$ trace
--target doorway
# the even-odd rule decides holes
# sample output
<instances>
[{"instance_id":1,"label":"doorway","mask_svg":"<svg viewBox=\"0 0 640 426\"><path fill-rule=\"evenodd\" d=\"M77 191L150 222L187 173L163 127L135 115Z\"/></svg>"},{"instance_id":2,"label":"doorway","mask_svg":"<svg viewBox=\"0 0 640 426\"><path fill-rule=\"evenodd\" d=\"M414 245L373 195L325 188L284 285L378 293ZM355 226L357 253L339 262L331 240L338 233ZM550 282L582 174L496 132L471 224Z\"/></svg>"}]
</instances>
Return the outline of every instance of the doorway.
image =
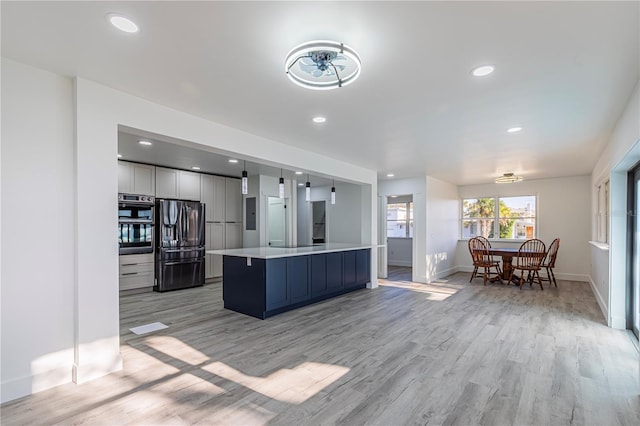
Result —
<instances>
[{"instance_id":1,"label":"doorway","mask_svg":"<svg viewBox=\"0 0 640 426\"><path fill-rule=\"evenodd\" d=\"M288 230L287 199L285 198L273 197L268 197L268 210L267 214L268 228L268 245L272 247L284 247L288 245Z\"/></svg>"},{"instance_id":2,"label":"doorway","mask_svg":"<svg viewBox=\"0 0 640 426\"><path fill-rule=\"evenodd\" d=\"M409 195L392 195L387 198L386 215L387 268L387 279L391 281L412 281L413 258L413 197L410 193Z\"/></svg>"},{"instance_id":3,"label":"doorway","mask_svg":"<svg viewBox=\"0 0 640 426\"><path fill-rule=\"evenodd\" d=\"M312 244L324 244L326 241L326 208L325 201L324 200L320 201L312 201L312 221L313 225L312 230Z\"/></svg>"}]
</instances>

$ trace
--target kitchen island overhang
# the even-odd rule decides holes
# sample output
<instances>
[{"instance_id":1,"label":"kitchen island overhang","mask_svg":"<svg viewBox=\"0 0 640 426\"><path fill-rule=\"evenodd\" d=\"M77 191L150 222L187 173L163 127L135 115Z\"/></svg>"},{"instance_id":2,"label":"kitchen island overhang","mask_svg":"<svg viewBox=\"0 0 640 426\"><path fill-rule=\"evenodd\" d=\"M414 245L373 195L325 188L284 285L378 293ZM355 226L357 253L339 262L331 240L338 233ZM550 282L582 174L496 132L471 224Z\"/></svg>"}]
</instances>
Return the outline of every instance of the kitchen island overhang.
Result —
<instances>
[{"instance_id":1,"label":"kitchen island overhang","mask_svg":"<svg viewBox=\"0 0 640 426\"><path fill-rule=\"evenodd\" d=\"M225 308L261 319L357 290L365 288L370 281L370 255L371 245L344 244L334 243L301 247L263 247L222 250L210 250L205 253L223 256L223 299Z\"/></svg>"}]
</instances>

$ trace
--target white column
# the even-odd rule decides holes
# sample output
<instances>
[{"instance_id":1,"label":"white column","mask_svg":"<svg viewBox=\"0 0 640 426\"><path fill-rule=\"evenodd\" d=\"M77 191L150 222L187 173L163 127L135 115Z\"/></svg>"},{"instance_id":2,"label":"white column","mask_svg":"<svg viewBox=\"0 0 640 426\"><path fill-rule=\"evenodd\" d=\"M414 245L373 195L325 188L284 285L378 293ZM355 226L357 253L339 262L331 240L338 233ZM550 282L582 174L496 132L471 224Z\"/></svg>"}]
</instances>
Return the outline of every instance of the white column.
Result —
<instances>
[{"instance_id":1,"label":"white column","mask_svg":"<svg viewBox=\"0 0 640 426\"><path fill-rule=\"evenodd\" d=\"M76 117L75 152L75 266L75 333L73 379L75 383L82 383L122 368L122 359L119 351L118 244L115 231L117 227L117 126L104 108L102 100L92 95L93 86L87 86L83 80L75 80Z\"/></svg>"}]
</instances>

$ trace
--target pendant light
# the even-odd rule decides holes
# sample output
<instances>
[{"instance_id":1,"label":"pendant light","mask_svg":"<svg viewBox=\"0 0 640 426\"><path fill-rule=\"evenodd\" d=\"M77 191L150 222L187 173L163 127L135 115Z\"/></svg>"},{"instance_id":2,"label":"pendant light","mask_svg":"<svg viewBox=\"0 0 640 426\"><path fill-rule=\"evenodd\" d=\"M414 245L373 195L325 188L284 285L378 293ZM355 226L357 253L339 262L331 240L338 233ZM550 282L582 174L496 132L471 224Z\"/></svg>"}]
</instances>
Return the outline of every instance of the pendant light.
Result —
<instances>
[{"instance_id":1,"label":"pendant light","mask_svg":"<svg viewBox=\"0 0 640 426\"><path fill-rule=\"evenodd\" d=\"M282 175L282 168L281 170L281 176L279 179L279 198L283 199L285 194L284 193L284 179Z\"/></svg>"},{"instance_id":2,"label":"pendant light","mask_svg":"<svg viewBox=\"0 0 640 426\"><path fill-rule=\"evenodd\" d=\"M334 205L335 205L336 199L336 195L335 182L333 179L332 183L331 194L331 204Z\"/></svg>"},{"instance_id":3,"label":"pendant light","mask_svg":"<svg viewBox=\"0 0 640 426\"><path fill-rule=\"evenodd\" d=\"M309 179L309 173L307 176L307 181L305 185L305 201L308 202L311 200L311 187Z\"/></svg>"},{"instance_id":4,"label":"pendant light","mask_svg":"<svg viewBox=\"0 0 640 426\"><path fill-rule=\"evenodd\" d=\"M242 174L242 194L247 196L248 192L248 175L246 169L246 160L244 160L244 164Z\"/></svg>"}]
</instances>

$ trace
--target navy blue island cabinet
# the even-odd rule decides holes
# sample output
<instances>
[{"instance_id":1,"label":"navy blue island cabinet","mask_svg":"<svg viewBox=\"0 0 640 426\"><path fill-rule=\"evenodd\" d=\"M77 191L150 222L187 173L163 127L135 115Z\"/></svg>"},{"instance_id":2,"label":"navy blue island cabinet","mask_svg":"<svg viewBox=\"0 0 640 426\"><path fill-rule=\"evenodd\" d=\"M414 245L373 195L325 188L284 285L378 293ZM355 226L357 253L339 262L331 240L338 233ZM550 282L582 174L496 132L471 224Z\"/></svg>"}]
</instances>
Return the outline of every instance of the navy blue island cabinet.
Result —
<instances>
[{"instance_id":1,"label":"navy blue island cabinet","mask_svg":"<svg viewBox=\"0 0 640 426\"><path fill-rule=\"evenodd\" d=\"M225 308L261 319L363 288L370 282L370 249L354 250L271 258L254 258L230 255L223 255L223 296Z\"/></svg>"}]
</instances>

